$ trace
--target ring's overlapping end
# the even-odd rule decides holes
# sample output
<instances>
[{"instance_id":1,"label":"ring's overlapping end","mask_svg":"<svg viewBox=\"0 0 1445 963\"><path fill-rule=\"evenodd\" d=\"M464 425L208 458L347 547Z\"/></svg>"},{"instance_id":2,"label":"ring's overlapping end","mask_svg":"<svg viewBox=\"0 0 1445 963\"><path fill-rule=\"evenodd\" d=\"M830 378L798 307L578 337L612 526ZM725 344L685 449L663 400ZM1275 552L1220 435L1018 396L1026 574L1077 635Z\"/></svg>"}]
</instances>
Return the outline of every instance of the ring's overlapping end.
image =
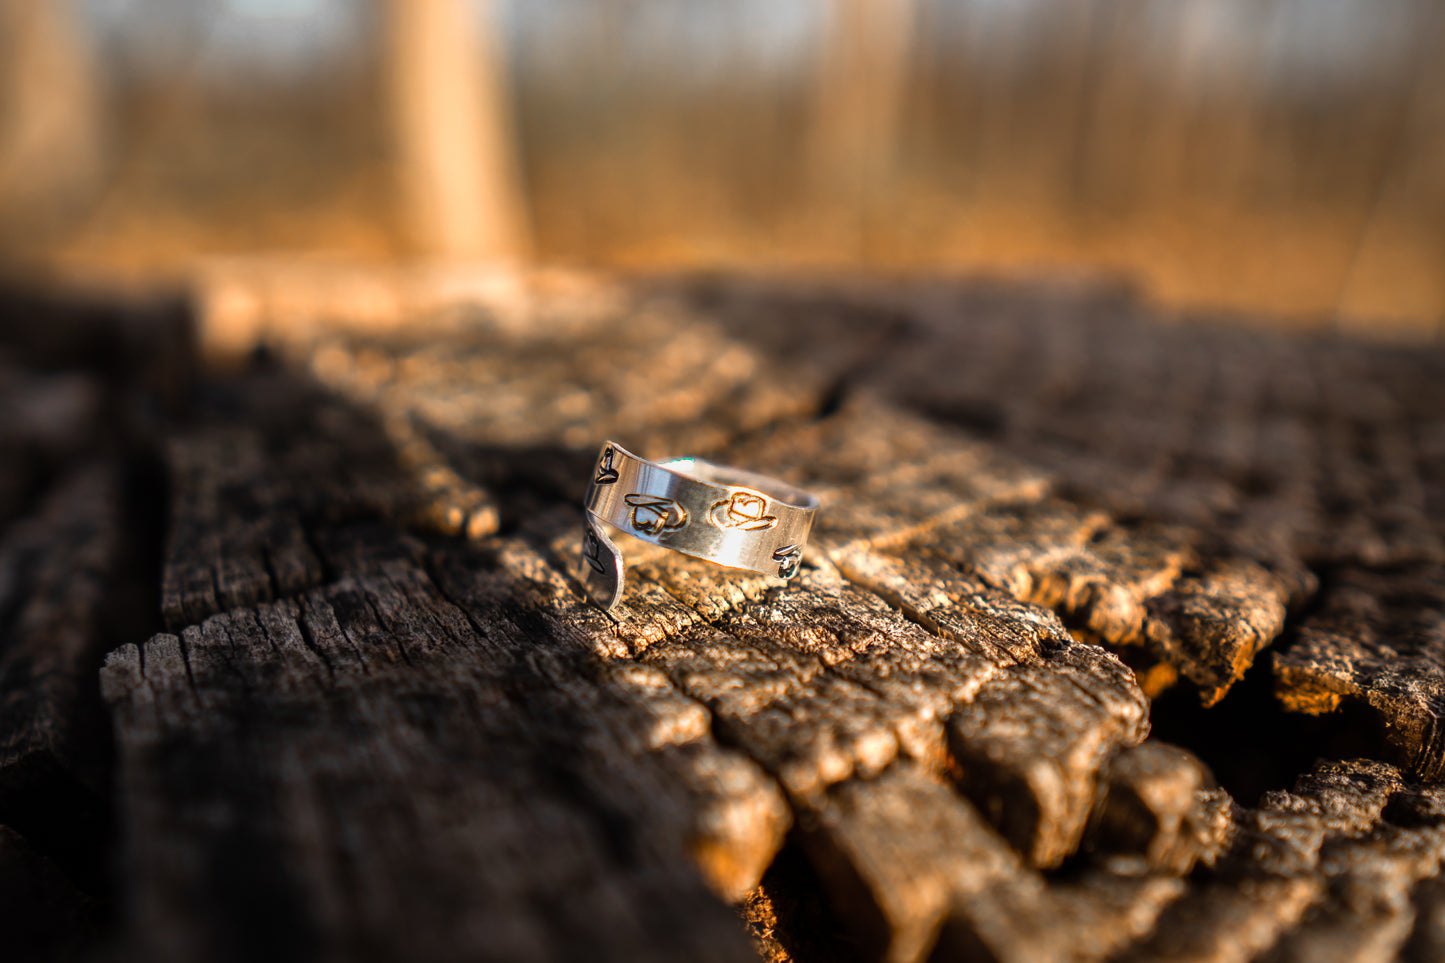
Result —
<instances>
[{"instance_id":1,"label":"ring's overlapping end","mask_svg":"<svg viewBox=\"0 0 1445 963\"><path fill-rule=\"evenodd\" d=\"M624 568L622 556L610 538L591 517L585 517L581 554L580 579L590 600L605 611L611 611L621 598L624 581Z\"/></svg>"}]
</instances>

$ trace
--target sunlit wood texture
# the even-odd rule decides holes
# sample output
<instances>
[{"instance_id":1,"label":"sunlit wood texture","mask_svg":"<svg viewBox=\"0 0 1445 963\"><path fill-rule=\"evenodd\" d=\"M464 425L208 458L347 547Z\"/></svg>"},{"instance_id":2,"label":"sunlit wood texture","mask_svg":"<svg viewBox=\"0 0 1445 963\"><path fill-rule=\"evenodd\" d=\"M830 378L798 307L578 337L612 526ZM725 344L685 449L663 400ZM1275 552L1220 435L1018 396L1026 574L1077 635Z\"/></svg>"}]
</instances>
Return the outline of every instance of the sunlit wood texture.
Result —
<instances>
[{"instance_id":1,"label":"sunlit wood texture","mask_svg":"<svg viewBox=\"0 0 1445 963\"><path fill-rule=\"evenodd\" d=\"M496 34L493 3L472 4L459 0L386 0L388 72L395 137L395 160L403 225L418 253L446 257L513 258L529 250L529 230L515 152L516 148L503 55Z\"/></svg>"},{"instance_id":2,"label":"sunlit wood texture","mask_svg":"<svg viewBox=\"0 0 1445 963\"><path fill-rule=\"evenodd\" d=\"M916 0L832 0L825 36L825 45L817 80L815 111L808 157L816 200L837 210L845 224L851 222L856 244L864 241L869 220L882 200L881 191L891 174L900 133L900 124L906 91L905 84Z\"/></svg>"},{"instance_id":3,"label":"sunlit wood texture","mask_svg":"<svg viewBox=\"0 0 1445 963\"><path fill-rule=\"evenodd\" d=\"M14 239L6 224L20 226L33 242L36 228L47 226L71 213L94 190L102 169L102 111L90 53L78 33L75 12L68 1L38 2L31 0L0 0L0 242Z\"/></svg>"}]
</instances>

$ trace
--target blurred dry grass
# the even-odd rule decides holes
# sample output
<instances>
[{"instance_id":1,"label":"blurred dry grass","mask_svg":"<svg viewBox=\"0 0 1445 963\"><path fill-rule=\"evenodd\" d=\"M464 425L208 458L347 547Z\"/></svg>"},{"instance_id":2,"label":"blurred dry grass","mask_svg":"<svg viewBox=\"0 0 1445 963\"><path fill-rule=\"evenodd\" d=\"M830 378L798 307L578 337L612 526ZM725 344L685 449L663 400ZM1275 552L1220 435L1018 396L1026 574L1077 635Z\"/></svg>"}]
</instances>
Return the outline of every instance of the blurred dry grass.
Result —
<instances>
[{"instance_id":1,"label":"blurred dry grass","mask_svg":"<svg viewBox=\"0 0 1445 963\"><path fill-rule=\"evenodd\" d=\"M498 11L534 252L542 260L653 266L1020 272L1066 270L1123 273L1166 302L1198 308L1236 309L1390 335L1437 336L1445 309L1445 10L1430 0L871 0L696 5L653 0L515 0ZM251 78L241 66L215 70L214 36L226 18L196 14L166 65L125 63L123 42L99 47L107 145L104 184L85 205L42 234L13 217L0 220L0 242L11 261L98 271L177 272L203 254L290 250L384 259L416 252L395 168L400 151L388 115L380 15L365 5L311 2L308 15L351 18L354 38L303 69ZM132 17L160 16L175 2L134 2Z\"/></svg>"}]
</instances>

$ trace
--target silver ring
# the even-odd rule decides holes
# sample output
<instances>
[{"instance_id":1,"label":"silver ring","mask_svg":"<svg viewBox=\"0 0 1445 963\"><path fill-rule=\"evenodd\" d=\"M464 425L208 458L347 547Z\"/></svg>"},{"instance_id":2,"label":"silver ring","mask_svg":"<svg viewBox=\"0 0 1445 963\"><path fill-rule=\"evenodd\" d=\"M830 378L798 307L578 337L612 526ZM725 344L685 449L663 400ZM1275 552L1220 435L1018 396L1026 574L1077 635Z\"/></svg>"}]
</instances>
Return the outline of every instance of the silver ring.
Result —
<instances>
[{"instance_id":1,"label":"silver ring","mask_svg":"<svg viewBox=\"0 0 1445 963\"><path fill-rule=\"evenodd\" d=\"M787 580L796 575L819 503L813 494L768 477L688 457L653 462L637 457L609 440L599 454L584 501L586 513L580 576L590 598L605 610L611 610L621 597L624 580L623 558L602 523L650 543L730 567L745 569Z\"/></svg>"}]
</instances>

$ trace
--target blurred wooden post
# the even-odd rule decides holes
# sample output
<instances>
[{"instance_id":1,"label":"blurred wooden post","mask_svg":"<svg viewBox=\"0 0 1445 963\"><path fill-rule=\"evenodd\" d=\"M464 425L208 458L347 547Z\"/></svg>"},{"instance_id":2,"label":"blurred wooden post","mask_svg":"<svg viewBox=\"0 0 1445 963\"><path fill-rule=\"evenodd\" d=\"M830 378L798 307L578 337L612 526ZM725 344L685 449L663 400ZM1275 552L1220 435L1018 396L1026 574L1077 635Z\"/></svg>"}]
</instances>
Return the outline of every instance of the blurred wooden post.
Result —
<instances>
[{"instance_id":1,"label":"blurred wooden post","mask_svg":"<svg viewBox=\"0 0 1445 963\"><path fill-rule=\"evenodd\" d=\"M103 160L102 114L92 59L79 30L71 3L28 0L0 0L0 233L11 236L21 232L33 242L35 229L53 226L91 195L101 176Z\"/></svg>"},{"instance_id":2,"label":"blurred wooden post","mask_svg":"<svg viewBox=\"0 0 1445 963\"><path fill-rule=\"evenodd\" d=\"M1422 6L1411 10L1415 44L1405 82L1398 94L1398 112L1366 211L1362 217L1349 263L1340 282L1335 315L1338 328L1354 334L1408 341L1445 336L1445 280L1438 266L1445 251L1445 236L1436 217L1422 213L1419 185L1433 180L1427 171L1439 171L1445 156L1445 141L1439 133L1445 126L1445 59L1440 56L1441 38L1445 38L1445 14L1438 7Z\"/></svg>"},{"instance_id":3,"label":"blurred wooden post","mask_svg":"<svg viewBox=\"0 0 1445 963\"><path fill-rule=\"evenodd\" d=\"M892 166L900 130L915 0L834 0L820 67L808 159L816 197L825 205L842 205L847 209L863 243L869 216Z\"/></svg>"},{"instance_id":4,"label":"blurred wooden post","mask_svg":"<svg viewBox=\"0 0 1445 963\"><path fill-rule=\"evenodd\" d=\"M503 58L492 3L475 4L460 0L386 0L387 49L399 195L403 225L417 253L450 258L517 258L527 255L530 243Z\"/></svg>"}]
</instances>

